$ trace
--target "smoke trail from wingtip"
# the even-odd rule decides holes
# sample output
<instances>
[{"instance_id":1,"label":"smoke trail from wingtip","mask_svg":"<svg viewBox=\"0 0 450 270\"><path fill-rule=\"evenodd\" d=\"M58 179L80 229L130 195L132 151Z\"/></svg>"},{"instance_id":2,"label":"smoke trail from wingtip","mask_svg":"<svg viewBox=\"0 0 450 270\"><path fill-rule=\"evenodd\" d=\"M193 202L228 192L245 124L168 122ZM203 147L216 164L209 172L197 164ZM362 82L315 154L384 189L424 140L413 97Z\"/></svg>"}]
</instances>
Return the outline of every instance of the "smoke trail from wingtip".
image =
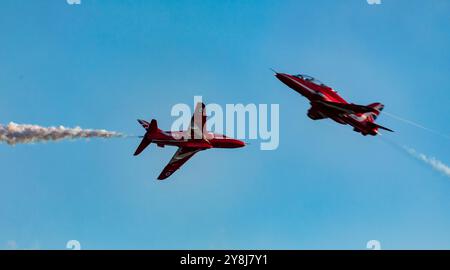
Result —
<instances>
[{"instance_id":1,"label":"smoke trail from wingtip","mask_svg":"<svg viewBox=\"0 0 450 270\"><path fill-rule=\"evenodd\" d=\"M120 133L111 131L103 130L83 129L79 127L71 128L67 128L63 126L55 127L42 127L37 125L17 124L12 122L5 126L0 124L0 143L4 142L10 145L21 144L40 143L38 142L57 141L67 139L92 138L105 138L124 137L124 135Z\"/></svg>"},{"instance_id":2,"label":"smoke trail from wingtip","mask_svg":"<svg viewBox=\"0 0 450 270\"><path fill-rule=\"evenodd\" d=\"M436 134L434 135L438 135L447 139L450 139L450 136L446 134L440 132L436 130L432 129L420 124L415 122L411 120L406 119L391 113L385 111L382 113L390 117L403 122L407 124L411 125L424 130Z\"/></svg>"},{"instance_id":3,"label":"smoke trail from wingtip","mask_svg":"<svg viewBox=\"0 0 450 270\"><path fill-rule=\"evenodd\" d=\"M431 166L433 169L442 173L448 177L450 177L450 167L439 160L433 157L425 156L427 155L418 152L414 149L404 146L403 145L403 149L409 154L415 158Z\"/></svg>"},{"instance_id":4,"label":"smoke trail from wingtip","mask_svg":"<svg viewBox=\"0 0 450 270\"><path fill-rule=\"evenodd\" d=\"M445 176L450 177L450 167L441 161L433 157L428 156L422 153L417 152L415 149L408 147L404 145L401 145L383 136L379 138L384 142L405 154L418 160L423 162L428 165L433 169L436 171L440 172L445 175Z\"/></svg>"}]
</instances>

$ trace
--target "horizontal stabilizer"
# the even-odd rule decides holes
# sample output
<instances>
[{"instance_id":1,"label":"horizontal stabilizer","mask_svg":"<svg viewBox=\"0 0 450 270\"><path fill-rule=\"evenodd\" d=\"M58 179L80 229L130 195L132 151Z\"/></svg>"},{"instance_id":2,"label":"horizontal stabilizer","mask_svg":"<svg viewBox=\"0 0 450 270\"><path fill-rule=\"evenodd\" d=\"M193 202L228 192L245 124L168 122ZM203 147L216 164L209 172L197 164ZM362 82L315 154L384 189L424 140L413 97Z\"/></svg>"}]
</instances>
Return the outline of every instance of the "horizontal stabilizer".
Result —
<instances>
[{"instance_id":1,"label":"horizontal stabilizer","mask_svg":"<svg viewBox=\"0 0 450 270\"><path fill-rule=\"evenodd\" d=\"M150 123L144 120L142 120L138 119L137 121L141 124L143 128L151 132L154 132L158 130L158 128L157 121L154 119L152 119Z\"/></svg>"},{"instance_id":2,"label":"horizontal stabilizer","mask_svg":"<svg viewBox=\"0 0 450 270\"><path fill-rule=\"evenodd\" d=\"M394 132L394 131L390 129L374 123L371 123L375 126L374 127L388 131L393 132Z\"/></svg>"},{"instance_id":3,"label":"horizontal stabilizer","mask_svg":"<svg viewBox=\"0 0 450 270\"><path fill-rule=\"evenodd\" d=\"M139 124L141 124L143 128L147 130L150 126L150 123L144 120L138 119L137 122L138 120Z\"/></svg>"}]
</instances>

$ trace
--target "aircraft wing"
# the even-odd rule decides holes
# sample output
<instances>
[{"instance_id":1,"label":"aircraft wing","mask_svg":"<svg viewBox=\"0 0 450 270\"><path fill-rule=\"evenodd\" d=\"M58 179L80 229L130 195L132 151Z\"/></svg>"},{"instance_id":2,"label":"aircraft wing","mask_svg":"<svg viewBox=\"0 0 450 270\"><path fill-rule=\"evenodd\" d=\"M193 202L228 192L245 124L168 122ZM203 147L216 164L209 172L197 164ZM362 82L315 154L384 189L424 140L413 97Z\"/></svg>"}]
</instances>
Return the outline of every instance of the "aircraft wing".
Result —
<instances>
[{"instance_id":1,"label":"aircraft wing","mask_svg":"<svg viewBox=\"0 0 450 270\"><path fill-rule=\"evenodd\" d=\"M176 171L195 154L202 150L198 149L190 148L186 148L180 147L158 177L158 180L163 180L167 178L173 174Z\"/></svg>"},{"instance_id":2,"label":"aircraft wing","mask_svg":"<svg viewBox=\"0 0 450 270\"><path fill-rule=\"evenodd\" d=\"M203 133L206 122L207 117L206 115L205 104L199 102L196 106L194 113L191 120L190 130L191 138L198 139L203 139Z\"/></svg>"},{"instance_id":3,"label":"aircraft wing","mask_svg":"<svg viewBox=\"0 0 450 270\"><path fill-rule=\"evenodd\" d=\"M379 112L376 109L368 106L353 104L342 103L326 101L315 101L312 105L317 105L321 107L324 107L329 110L337 114L354 114L372 112Z\"/></svg>"}]
</instances>

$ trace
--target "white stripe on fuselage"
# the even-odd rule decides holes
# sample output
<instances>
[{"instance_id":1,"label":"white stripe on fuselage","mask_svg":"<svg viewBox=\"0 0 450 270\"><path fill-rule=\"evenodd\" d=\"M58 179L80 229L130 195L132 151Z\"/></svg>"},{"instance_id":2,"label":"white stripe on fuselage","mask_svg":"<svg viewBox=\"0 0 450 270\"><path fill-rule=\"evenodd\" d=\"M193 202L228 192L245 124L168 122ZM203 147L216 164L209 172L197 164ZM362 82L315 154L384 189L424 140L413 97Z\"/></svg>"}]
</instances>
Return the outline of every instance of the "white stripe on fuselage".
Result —
<instances>
[{"instance_id":1,"label":"white stripe on fuselage","mask_svg":"<svg viewBox=\"0 0 450 270\"><path fill-rule=\"evenodd\" d=\"M293 79L289 76L288 75L288 79L299 85L304 88L310 92L314 94L316 94L319 92L314 90L313 90L301 83L294 79Z\"/></svg>"},{"instance_id":2,"label":"white stripe on fuselage","mask_svg":"<svg viewBox=\"0 0 450 270\"><path fill-rule=\"evenodd\" d=\"M358 116L354 114L349 114L348 116L355 120L359 122L363 122L367 120L367 116L363 114L360 116Z\"/></svg>"}]
</instances>

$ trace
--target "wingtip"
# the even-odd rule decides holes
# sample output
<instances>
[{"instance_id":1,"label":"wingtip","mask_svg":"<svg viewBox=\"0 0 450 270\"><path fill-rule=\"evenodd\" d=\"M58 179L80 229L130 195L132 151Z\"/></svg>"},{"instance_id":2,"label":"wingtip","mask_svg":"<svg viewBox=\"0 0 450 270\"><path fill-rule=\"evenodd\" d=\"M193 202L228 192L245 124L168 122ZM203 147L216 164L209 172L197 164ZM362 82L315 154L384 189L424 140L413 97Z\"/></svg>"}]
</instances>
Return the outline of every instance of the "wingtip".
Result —
<instances>
[{"instance_id":1,"label":"wingtip","mask_svg":"<svg viewBox=\"0 0 450 270\"><path fill-rule=\"evenodd\" d=\"M157 180L160 181L162 181L168 178L168 176L165 176L162 175L158 176Z\"/></svg>"},{"instance_id":2,"label":"wingtip","mask_svg":"<svg viewBox=\"0 0 450 270\"><path fill-rule=\"evenodd\" d=\"M163 172L165 171L164 169L158 177L157 180L165 180L171 176L173 176L171 175L175 172L171 171Z\"/></svg>"}]
</instances>

